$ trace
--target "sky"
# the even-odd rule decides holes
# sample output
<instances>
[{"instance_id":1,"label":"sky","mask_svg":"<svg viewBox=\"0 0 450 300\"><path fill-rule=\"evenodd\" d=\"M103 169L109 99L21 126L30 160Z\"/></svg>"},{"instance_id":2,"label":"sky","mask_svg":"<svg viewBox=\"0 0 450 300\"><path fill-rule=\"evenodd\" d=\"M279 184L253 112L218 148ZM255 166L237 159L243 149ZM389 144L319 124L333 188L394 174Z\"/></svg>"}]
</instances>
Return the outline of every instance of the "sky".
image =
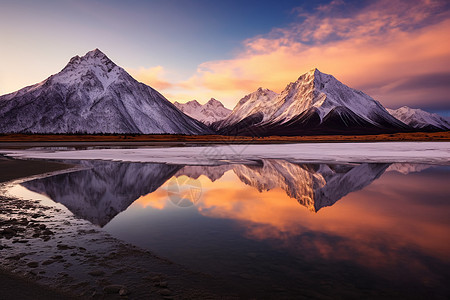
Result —
<instances>
[{"instance_id":1,"label":"sky","mask_svg":"<svg viewBox=\"0 0 450 300\"><path fill-rule=\"evenodd\" d=\"M316 67L322 72L333 75L344 84L363 91L382 103L385 107L396 108L406 105L450 116L450 2L443 0L389 0L347 1L343 0L323 1L280 0L270 1L150 0L146 1L58 0L52 1L0 0L0 95L12 92L45 79L61 70L73 56L98 48L117 64L127 70L132 76L156 89L171 101L184 102L195 99L203 103L214 97L231 109L243 97L261 87L279 92L305 72Z\"/></svg>"}]
</instances>

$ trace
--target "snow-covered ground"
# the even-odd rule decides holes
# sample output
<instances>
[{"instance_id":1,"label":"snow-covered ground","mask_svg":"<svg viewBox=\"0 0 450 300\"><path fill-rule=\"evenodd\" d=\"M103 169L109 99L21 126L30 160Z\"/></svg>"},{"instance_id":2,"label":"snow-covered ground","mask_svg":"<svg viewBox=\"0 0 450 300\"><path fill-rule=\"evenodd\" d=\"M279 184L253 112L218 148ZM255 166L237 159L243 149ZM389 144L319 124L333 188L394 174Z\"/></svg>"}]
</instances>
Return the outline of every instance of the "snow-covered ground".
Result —
<instances>
[{"instance_id":1,"label":"snow-covered ground","mask_svg":"<svg viewBox=\"0 0 450 300\"><path fill-rule=\"evenodd\" d=\"M78 160L88 159L122 161L133 162L155 162L175 164L206 165L218 165L232 162L251 163L255 160L264 159L283 159L293 162L329 162L346 163L350 162L417 163L450 165L450 142L385 142L383 143L311 143L289 144L261 144L257 145L251 144L229 145L194 147L174 147L123 149L107 149L73 150L68 151L39 149L19 150L0 150L0 152L10 157L25 158L54 159L74 159Z\"/></svg>"}]
</instances>

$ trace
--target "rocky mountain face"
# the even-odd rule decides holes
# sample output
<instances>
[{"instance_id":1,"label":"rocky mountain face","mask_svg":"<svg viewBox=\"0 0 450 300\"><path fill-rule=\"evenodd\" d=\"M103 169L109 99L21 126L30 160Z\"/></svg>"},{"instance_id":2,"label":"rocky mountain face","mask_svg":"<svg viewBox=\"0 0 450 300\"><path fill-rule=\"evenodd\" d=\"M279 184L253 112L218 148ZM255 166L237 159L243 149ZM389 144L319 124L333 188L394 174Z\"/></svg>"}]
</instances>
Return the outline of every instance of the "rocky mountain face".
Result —
<instances>
[{"instance_id":1,"label":"rocky mountain face","mask_svg":"<svg viewBox=\"0 0 450 300\"><path fill-rule=\"evenodd\" d=\"M231 110L227 108L219 101L213 98L211 98L208 102L203 105L194 100L184 103L173 102L178 109L186 114L191 117L207 125L211 125L213 123L221 120L227 117L231 112Z\"/></svg>"},{"instance_id":2,"label":"rocky mountain face","mask_svg":"<svg viewBox=\"0 0 450 300\"><path fill-rule=\"evenodd\" d=\"M338 134L373 133L408 131L410 127L389 114L381 104L361 91L355 90L343 84L331 75L322 73L315 68L299 77L297 81L291 83L279 94L261 88L241 99L228 118L213 124L213 128L224 134L264 135Z\"/></svg>"},{"instance_id":3,"label":"rocky mountain face","mask_svg":"<svg viewBox=\"0 0 450 300\"><path fill-rule=\"evenodd\" d=\"M186 115L180 111L162 95L152 88L135 80L123 69L115 64L103 53L96 48L82 57L74 56L63 70L39 83L10 94L0 96L0 133L20 132L41 133L133 133L158 134L202 134L211 132L204 124Z\"/></svg>"},{"instance_id":4,"label":"rocky mountain face","mask_svg":"<svg viewBox=\"0 0 450 300\"><path fill-rule=\"evenodd\" d=\"M395 110L391 109L387 109L389 113L406 124L412 127L417 129L421 129L431 131L435 131L450 130L450 122L437 114L427 112L423 110L419 109L415 109L405 106L404 106Z\"/></svg>"}]
</instances>

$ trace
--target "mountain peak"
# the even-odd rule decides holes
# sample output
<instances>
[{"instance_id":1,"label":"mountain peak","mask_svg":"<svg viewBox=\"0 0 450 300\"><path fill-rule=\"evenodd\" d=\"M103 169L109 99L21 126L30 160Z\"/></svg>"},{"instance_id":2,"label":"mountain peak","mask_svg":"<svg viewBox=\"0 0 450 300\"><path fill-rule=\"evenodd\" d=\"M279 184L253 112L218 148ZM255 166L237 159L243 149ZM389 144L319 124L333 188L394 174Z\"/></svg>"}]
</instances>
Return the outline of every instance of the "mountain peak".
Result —
<instances>
[{"instance_id":1,"label":"mountain peak","mask_svg":"<svg viewBox=\"0 0 450 300\"><path fill-rule=\"evenodd\" d=\"M77 55L71 58L69 62L63 70L67 69L71 70L81 65L94 66L105 66L109 71L117 65L109 59L102 51L97 48L90 51L85 54L85 55L81 57Z\"/></svg>"},{"instance_id":2,"label":"mountain peak","mask_svg":"<svg viewBox=\"0 0 450 300\"><path fill-rule=\"evenodd\" d=\"M297 81L310 81L315 83L328 82L331 78L332 80L333 76L328 74L323 73L316 68L314 68L305 73L300 76Z\"/></svg>"},{"instance_id":3,"label":"mountain peak","mask_svg":"<svg viewBox=\"0 0 450 300\"><path fill-rule=\"evenodd\" d=\"M193 106L196 107L200 107L201 105L198 101L194 99L195 100L191 100L185 103L187 105Z\"/></svg>"},{"instance_id":4,"label":"mountain peak","mask_svg":"<svg viewBox=\"0 0 450 300\"><path fill-rule=\"evenodd\" d=\"M207 125L209 125L213 123L223 119L228 116L232 111L226 108L225 108L223 104L219 101L213 98L212 97L209 101L202 105L195 100L190 101L185 103L180 103L176 102L174 103L177 108L189 116Z\"/></svg>"},{"instance_id":5,"label":"mountain peak","mask_svg":"<svg viewBox=\"0 0 450 300\"><path fill-rule=\"evenodd\" d=\"M204 105L219 107L217 106L222 106L223 108L223 104L219 101L214 98L212 98Z\"/></svg>"},{"instance_id":6,"label":"mountain peak","mask_svg":"<svg viewBox=\"0 0 450 300\"><path fill-rule=\"evenodd\" d=\"M107 57L100 49L96 48L95 49L90 51L85 54L85 57Z\"/></svg>"},{"instance_id":7,"label":"mountain peak","mask_svg":"<svg viewBox=\"0 0 450 300\"><path fill-rule=\"evenodd\" d=\"M310 70L306 73L310 74L315 75L322 73L316 68L314 68Z\"/></svg>"},{"instance_id":8,"label":"mountain peak","mask_svg":"<svg viewBox=\"0 0 450 300\"><path fill-rule=\"evenodd\" d=\"M276 93L270 90L271 89L267 89L260 87L254 92L250 94L254 94L258 95L270 93Z\"/></svg>"}]
</instances>

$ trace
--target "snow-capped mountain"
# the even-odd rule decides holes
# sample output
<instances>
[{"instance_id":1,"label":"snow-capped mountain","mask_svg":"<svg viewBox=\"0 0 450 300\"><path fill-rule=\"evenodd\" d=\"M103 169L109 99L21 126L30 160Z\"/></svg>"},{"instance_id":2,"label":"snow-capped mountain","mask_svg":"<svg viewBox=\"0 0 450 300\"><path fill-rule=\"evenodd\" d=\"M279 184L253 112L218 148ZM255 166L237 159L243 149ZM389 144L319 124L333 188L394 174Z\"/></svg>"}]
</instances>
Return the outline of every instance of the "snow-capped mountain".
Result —
<instances>
[{"instance_id":1,"label":"snow-capped mountain","mask_svg":"<svg viewBox=\"0 0 450 300\"><path fill-rule=\"evenodd\" d=\"M247 95L240 100L235 107L231 113L228 117L223 119L223 121L215 123L214 127L217 129L221 129L231 125L235 125L238 124L244 120L249 120L256 117L256 121L268 116L272 113L273 107L273 101L278 95L278 94L268 89L264 89L260 87L254 92Z\"/></svg>"},{"instance_id":2,"label":"snow-capped mountain","mask_svg":"<svg viewBox=\"0 0 450 300\"><path fill-rule=\"evenodd\" d=\"M420 109L415 109L405 106L404 106L395 110L391 109L387 109L389 113L406 124L414 128L420 129L431 130L450 130L450 122L444 118L434 113L430 113Z\"/></svg>"},{"instance_id":3,"label":"snow-capped mountain","mask_svg":"<svg viewBox=\"0 0 450 300\"><path fill-rule=\"evenodd\" d=\"M82 57L76 56L72 58L63 70L41 82L10 94L0 96L0 132L67 133L81 132L92 133L155 133L184 134L202 134L211 132L206 126L181 112L163 96L152 88L135 80L123 69L115 64L103 53L96 48Z\"/></svg>"},{"instance_id":4,"label":"snow-capped mountain","mask_svg":"<svg viewBox=\"0 0 450 300\"><path fill-rule=\"evenodd\" d=\"M343 84L331 75L322 73L315 68L299 77L297 81L289 84L279 95L269 90L260 89L240 100L228 118L214 124L213 127L223 133L230 132L238 134L285 135L332 133L377 133L409 130L408 126L391 116L381 104L369 96L360 91L351 88Z\"/></svg>"},{"instance_id":5,"label":"snow-capped mountain","mask_svg":"<svg viewBox=\"0 0 450 300\"><path fill-rule=\"evenodd\" d=\"M185 103L174 102L174 105L180 110L189 116L207 125L211 125L213 123L221 120L227 117L231 112L231 110L227 108L219 101L213 98L211 98L208 102L202 105L195 100L190 101Z\"/></svg>"}]
</instances>

